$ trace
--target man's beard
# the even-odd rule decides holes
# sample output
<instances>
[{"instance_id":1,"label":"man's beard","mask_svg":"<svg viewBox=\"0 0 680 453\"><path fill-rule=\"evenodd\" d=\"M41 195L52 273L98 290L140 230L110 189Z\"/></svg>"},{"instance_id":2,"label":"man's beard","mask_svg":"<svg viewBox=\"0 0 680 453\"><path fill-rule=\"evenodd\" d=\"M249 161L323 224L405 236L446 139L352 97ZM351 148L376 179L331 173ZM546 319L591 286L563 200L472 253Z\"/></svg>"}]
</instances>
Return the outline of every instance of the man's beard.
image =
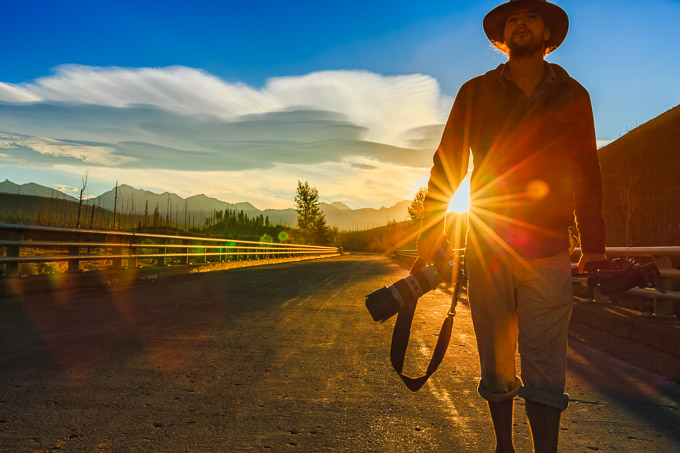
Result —
<instances>
[{"instance_id":1,"label":"man's beard","mask_svg":"<svg viewBox=\"0 0 680 453\"><path fill-rule=\"evenodd\" d=\"M507 43L510 53L510 58L524 58L533 56L537 51L542 53L544 42L528 42L524 44L520 45L515 44L512 39Z\"/></svg>"}]
</instances>

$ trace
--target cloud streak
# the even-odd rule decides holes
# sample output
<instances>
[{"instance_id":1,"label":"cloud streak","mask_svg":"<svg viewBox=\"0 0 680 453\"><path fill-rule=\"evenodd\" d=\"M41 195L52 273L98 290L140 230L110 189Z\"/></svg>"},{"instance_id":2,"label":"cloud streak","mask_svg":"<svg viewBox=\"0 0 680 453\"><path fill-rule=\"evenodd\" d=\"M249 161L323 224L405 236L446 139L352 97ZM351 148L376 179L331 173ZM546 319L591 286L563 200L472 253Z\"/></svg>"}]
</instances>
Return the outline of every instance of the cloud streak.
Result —
<instances>
[{"instance_id":1,"label":"cloud streak","mask_svg":"<svg viewBox=\"0 0 680 453\"><path fill-rule=\"evenodd\" d=\"M64 161L68 162L75 161L81 161L86 164L101 166L117 166L136 161L136 158L117 155L116 149L110 146L82 143L15 134L0 133L0 148L11 153L2 153L16 162L29 163L42 160L46 162Z\"/></svg>"},{"instance_id":2,"label":"cloud streak","mask_svg":"<svg viewBox=\"0 0 680 453\"><path fill-rule=\"evenodd\" d=\"M229 201L251 200L270 203L263 207L289 205L297 179L308 179L326 195L355 206L391 205L407 195L429 165L452 100L440 92L436 79L421 74L388 76L362 71L326 71L297 76L272 78L259 88L227 82L203 71L185 67L153 68L104 68L68 65L57 67L52 75L21 84L0 83L0 166L58 168L75 175L87 168L93 178L116 178L132 185L176 191L178 186L192 186L202 181L212 186L193 190L212 194L231 193ZM229 184L239 184L238 190L229 189Z\"/></svg>"},{"instance_id":3,"label":"cloud streak","mask_svg":"<svg viewBox=\"0 0 680 453\"><path fill-rule=\"evenodd\" d=\"M363 129L366 140L398 146L408 146L402 134L410 129L444 123L452 100L441 93L437 81L431 77L419 74L409 75L385 76L364 71L323 71L300 76L272 78L259 90L240 83L230 83L197 69L182 67L156 68L105 68L71 65L57 67L53 75L22 84L0 84L0 101L11 103L37 102L55 106L91 105L121 109L133 109L140 106L149 106L181 116L188 116L204 122L238 122L256 119L258 115L270 121L275 117L285 122L288 115L301 111L325 111L336 120Z\"/></svg>"}]
</instances>

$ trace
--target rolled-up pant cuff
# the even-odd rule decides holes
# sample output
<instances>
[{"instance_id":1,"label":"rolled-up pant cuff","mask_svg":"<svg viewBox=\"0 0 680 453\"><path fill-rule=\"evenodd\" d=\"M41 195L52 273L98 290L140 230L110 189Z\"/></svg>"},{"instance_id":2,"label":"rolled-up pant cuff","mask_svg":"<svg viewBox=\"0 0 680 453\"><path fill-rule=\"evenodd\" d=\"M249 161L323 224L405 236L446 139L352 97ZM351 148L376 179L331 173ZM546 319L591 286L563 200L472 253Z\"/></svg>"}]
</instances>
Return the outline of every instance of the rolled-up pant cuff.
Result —
<instances>
[{"instance_id":1,"label":"rolled-up pant cuff","mask_svg":"<svg viewBox=\"0 0 680 453\"><path fill-rule=\"evenodd\" d=\"M565 410L569 403L569 397L566 393L560 394L551 393L546 391L524 386L521 386L517 395L530 401L541 404L561 410Z\"/></svg>"},{"instance_id":2,"label":"rolled-up pant cuff","mask_svg":"<svg viewBox=\"0 0 680 453\"><path fill-rule=\"evenodd\" d=\"M488 401L497 402L506 401L504 400L512 399L517 396L522 386L521 380L517 376L513 388L509 391L504 393L500 393L492 392L486 389L481 379L480 379L478 387L478 392L480 396Z\"/></svg>"}]
</instances>

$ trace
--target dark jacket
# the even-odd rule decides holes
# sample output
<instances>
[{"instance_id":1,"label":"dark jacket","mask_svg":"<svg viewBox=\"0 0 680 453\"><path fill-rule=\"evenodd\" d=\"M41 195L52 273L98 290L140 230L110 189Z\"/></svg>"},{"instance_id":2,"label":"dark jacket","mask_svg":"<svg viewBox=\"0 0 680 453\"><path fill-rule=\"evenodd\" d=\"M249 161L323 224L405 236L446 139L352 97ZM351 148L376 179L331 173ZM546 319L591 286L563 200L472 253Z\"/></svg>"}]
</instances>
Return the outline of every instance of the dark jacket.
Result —
<instances>
[{"instance_id":1,"label":"dark jacket","mask_svg":"<svg viewBox=\"0 0 680 453\"><path fill-rule=\"evenodd\" d=\"M464 84L457 95L439 147L435 154L425 203L426 219L442 219L451 197L467 172L468 156L472 152L474 167L471 180L470 234L474 234L481 245L493 249L512 249L524 256L534 258L550 256L567 249L569 245L567 228L573 224L575 212L583 252L603 252L605 236L602 209L601 179L590 98L586 90L559 66L551 64L546 71L553 77L540 88L541 93L529 100L514 83L502 77L503 65Z\"/></svg>"}]
</instances>

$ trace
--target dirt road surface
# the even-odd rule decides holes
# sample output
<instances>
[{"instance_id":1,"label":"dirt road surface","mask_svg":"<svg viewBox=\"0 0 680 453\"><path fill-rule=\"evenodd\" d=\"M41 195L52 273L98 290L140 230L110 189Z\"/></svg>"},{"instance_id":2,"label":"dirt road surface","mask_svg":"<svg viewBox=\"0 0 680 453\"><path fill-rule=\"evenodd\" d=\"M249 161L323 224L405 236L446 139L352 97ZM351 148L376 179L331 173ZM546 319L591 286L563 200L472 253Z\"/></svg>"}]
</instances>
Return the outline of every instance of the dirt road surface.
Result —
<instances>
[{"instance_id":1,"label":"dirt road surface","mask_svg":"<svg viewBox=\"0 0 680 453\"><path fill-rule=\"evenodd\" d=\"M368 255L351 255L329 259L191 275L114 291L64 292L0 300L0 451L194 451L493 452L494 440L485 403L475 392L480 370L468 307L461 303L447 356L439 370L419 393L408 392L391 368L388 356L393 321L374 323L364 306L364 295L407 275L405 270L386 258ZM568 390L573 402L563 416L560 450L566 452L616 451L621 452L680 451L680 384L612 356L606 346L630 349L636 345L607 345L607 338L591 340L588 331L578 330L570 336ZM451 297L441 289L425 295L418 305L406 367L407 373L416 374L426 366ZM516 399L515 434L517 452L532 451L522 400ZM644 348L634 354L647 355Z\"/></svg>"}]
</instances>

